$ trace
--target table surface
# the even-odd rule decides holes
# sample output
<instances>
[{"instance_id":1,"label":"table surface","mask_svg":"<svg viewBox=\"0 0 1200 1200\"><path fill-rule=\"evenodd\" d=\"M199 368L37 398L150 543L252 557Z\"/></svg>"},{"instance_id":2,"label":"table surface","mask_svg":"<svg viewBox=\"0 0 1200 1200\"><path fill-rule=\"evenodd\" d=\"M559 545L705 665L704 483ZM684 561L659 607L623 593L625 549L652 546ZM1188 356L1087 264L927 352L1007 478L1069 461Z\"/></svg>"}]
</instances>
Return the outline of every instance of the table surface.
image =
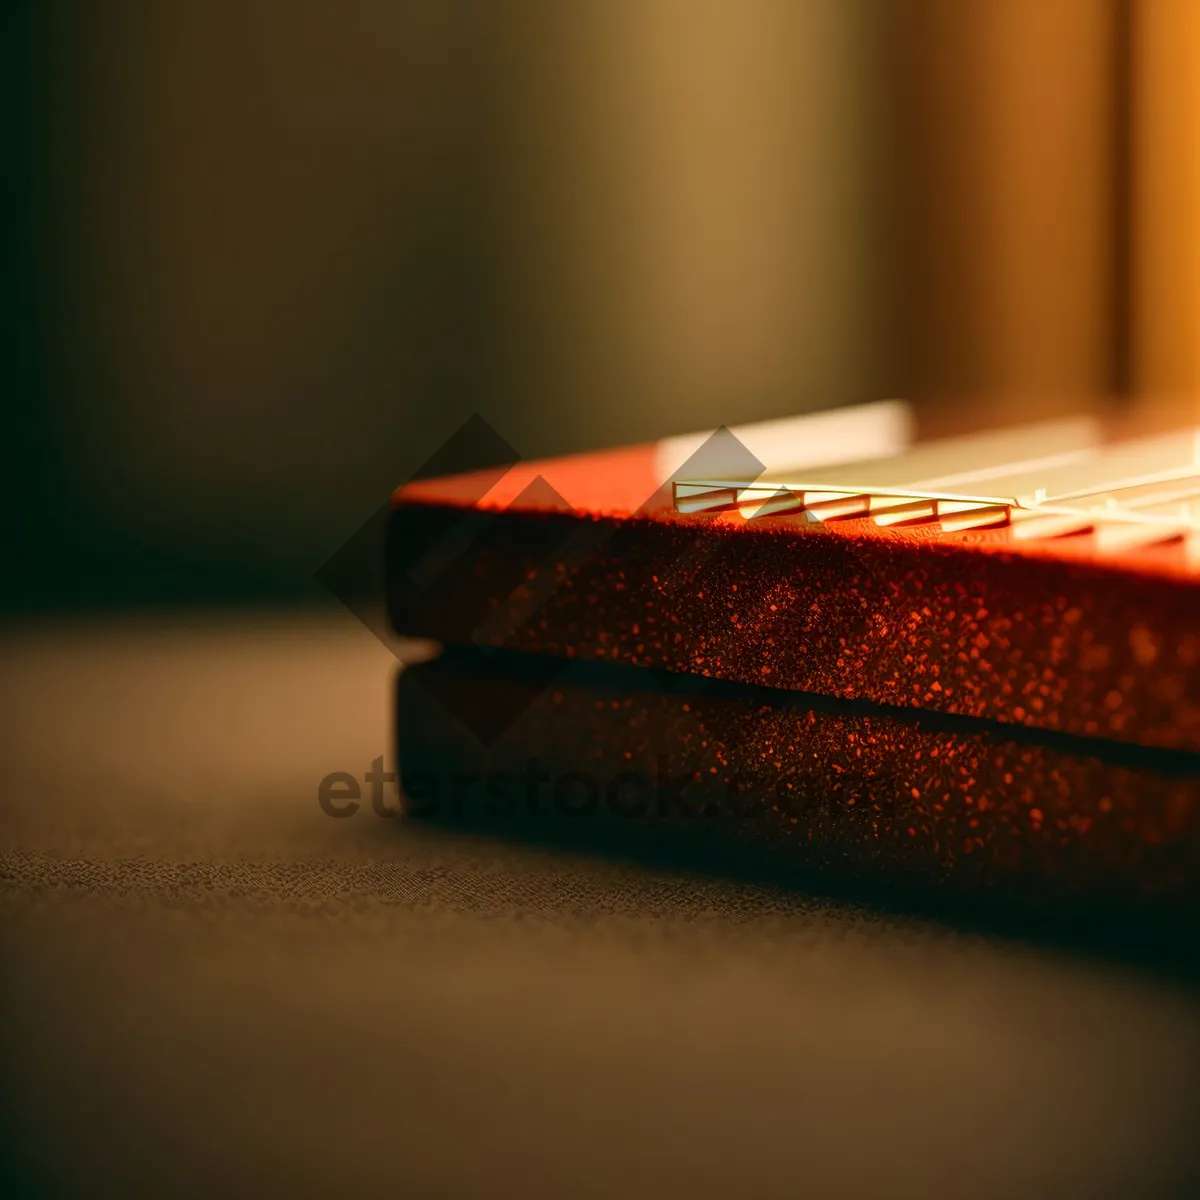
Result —
<instances>
[{"instance_id":1,"label":"table surface","mask_svg":"<svg viewBox=\"0 0 1200 1200\"><path fill-rule=\"evenodd\" d=\"M788 891L433 830L363 809L345 820L327 817L316 802L319 780L334 770L362 776L389 745L393 654L342 613L31 624L5 633L0 684L0 870L4 1153L0 1187L16 1194L267 1194L618 1196L1172 1196L1200 1191L1200 1005L1192 988L1147 970Z\"/></svg>"}]
</instances>

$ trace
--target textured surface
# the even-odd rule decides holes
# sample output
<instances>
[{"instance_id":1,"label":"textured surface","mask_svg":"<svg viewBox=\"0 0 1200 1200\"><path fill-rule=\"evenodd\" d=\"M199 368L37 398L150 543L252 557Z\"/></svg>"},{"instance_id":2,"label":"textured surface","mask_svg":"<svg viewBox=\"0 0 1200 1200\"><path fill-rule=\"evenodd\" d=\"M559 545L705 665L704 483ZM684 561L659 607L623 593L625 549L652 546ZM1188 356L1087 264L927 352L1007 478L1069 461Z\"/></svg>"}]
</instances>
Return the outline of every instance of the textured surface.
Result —
<instances>
[{"instance_id":1,"label":"textured surface","mask_svg":"<svg viewBox=\"0 0 1200 1200\"><path fill-rule=\"evenodd\" d=\"M608 822L619 833L698 839L718 851L740 849L764 860L874 888L883 884L1026 908L1039 916L1062 909L1131 924L1136 914L1159 939L1200 949L1195 932L1200 903L1200 757L990 723L623 666L474 651L451 651L403 673L398 688L401 777L414 814L439 819L550 826L568 833ZM494 713L504 728L486 724Z\"/></svg>"},{"instance_id":2,"label":"textured surface","mask_svg":"<svg viewBox=\"0 0 1200 1200\"><path fill-rule=\"evenodd\" d=\"M1168 747L1200 750L1200 568L1180 545L1143 548L1118 557L1099 555L1090 537L1019 543L1008 528L945 534L933 529L884 529L864 519L816 526L789 515L747 522L737 513L689 517L671 512L669 495L634 515L625 510L642 479L627 465L627 451L613 455L609 498L593 461L574 478L566 466L511 496L520 480L506 479L478 502L473 535L426 576L421 573L462 526L462 506L472 502L470 478L427 482L401 493L392 526L390 581L394 622L407 634L588 659L599 658L843 697L852 697Z\"/></svg>"},{"instance_id":3,"label":"textured surface","mask_svg":"<svg viewBox=\"0 0 1200 1200\"><path fill-rule=\"evenodd\" d=\"M260 621L33 630L5 639L0 715L4 780L0 841L6 1191L39 1194L481 1195L1144 1196L1195 1194L1200 1005L1190 992L1149 974L785 891L423 830L362 808L351 819L331 820L317 806L318 779L335 770L361 776L388 747L392 657L350 621Z\"/></svg>"}]
</instances>

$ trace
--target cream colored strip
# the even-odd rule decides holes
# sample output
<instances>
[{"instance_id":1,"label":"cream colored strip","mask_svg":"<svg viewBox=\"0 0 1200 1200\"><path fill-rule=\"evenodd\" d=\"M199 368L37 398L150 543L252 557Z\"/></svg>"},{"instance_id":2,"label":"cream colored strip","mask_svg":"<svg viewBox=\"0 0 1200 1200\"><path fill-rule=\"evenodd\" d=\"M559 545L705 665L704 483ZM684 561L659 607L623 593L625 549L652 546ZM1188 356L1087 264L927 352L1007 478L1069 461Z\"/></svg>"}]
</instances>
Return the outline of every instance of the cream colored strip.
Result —
<instances>
[{"instance_id":1,"label":"cream colored strip","mask_svg":"<svg viewBox=\"0 0 1200 1200\"><path fill-rule=\"evenodd\" d=\"M1013 524L1012 536L1018 540L1033 540L1062 537L1089 531L1095 525L1097 518L1091 514L1073 514L1033 515L1026 517L1014 510L1012 514Z\"/></svg>"},{"instance_id":2,"label":"cream colored strip","mask_svg":"<svg viewBox=\"0 0 1200 1200\"><path fill-rule=\"evenodd\" d=\"M1112 553L1179 540L1188 533L1188 527L1160 524L1125 522L1104 522L1097 527L1095 537L1097 548L1106 553Z\"/></svg>"}]
</instances>

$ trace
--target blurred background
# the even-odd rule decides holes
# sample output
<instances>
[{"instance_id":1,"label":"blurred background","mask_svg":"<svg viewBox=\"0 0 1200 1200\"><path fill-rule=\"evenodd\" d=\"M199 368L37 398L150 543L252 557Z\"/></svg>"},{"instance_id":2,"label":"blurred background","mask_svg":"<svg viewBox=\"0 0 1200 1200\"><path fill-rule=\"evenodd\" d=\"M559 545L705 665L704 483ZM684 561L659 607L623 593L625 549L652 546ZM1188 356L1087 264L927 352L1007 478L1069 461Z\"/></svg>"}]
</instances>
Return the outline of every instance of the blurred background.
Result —
<instances>
[{"instance_id":1,"label":"blurred background","mask_svg":"<svg viewBox=\"0 0 1200 1200\"><path fill-rule=\"evenodd\" d=\"M554 454L897 395L913 398L926 429L993 424L1086 405L1127 413L1163 402L1191 415L1200 381L1200 5L1194 0L498 0L482 3L152 0L126 5L10 1L0 19L4 91L3 330L7 611L316 598L312 572L470 413L479 412L525 456Z\"/></svg>"},{"instance_id":2,"label":"blurred background","mask_svg":"<svg viewBox=\"0 0 1200 1200\"><path fill-rule=\"evenodd\" d=\"M323 778L392 765L395 657L336 608L313 574L473 412L527 456L551 455L903 395L926 433L993 426L1086 407L1128 422L1200 412L1200 0L7 0L0 4L0 537L0 661L0 1195L396 1195L491 1195L500 1179L531 1195L1199 1196L1200 1026L1195 987L1127 970L1116 950L1064 951L855 900L581 856L375 817L329 821L316 801Z\"/></svg>"}]
</instances>

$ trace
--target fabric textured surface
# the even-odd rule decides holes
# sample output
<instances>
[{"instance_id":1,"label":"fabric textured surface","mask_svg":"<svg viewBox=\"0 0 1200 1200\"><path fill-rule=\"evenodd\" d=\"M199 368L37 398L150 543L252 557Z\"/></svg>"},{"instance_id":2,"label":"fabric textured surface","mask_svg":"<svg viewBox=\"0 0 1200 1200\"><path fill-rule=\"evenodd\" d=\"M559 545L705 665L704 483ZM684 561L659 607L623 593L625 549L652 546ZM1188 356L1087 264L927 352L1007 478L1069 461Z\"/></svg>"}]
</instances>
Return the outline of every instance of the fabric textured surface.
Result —
<instances>
[{"instance_id":1,"label":"fabric textured surface","mask_svg":"<svg viewBox=\"0 0 1200 1200\"><path fill-rule=\"evenodd\" d=\"M0 729L4 778L0 840L5 1191L18 1195L249 1194L692 1196L1121 1196L1192 1195L1200 1181L1193 1131L1200 1106L1200 1004L1187 986L1123 966L769 887L428 829L363 807L348 819L329 818L316 802L320 780L333 771L362 777L381 754L389 768L393 654L341 615L30 626L5 634Z\"/></svg>"}]
</instances>

